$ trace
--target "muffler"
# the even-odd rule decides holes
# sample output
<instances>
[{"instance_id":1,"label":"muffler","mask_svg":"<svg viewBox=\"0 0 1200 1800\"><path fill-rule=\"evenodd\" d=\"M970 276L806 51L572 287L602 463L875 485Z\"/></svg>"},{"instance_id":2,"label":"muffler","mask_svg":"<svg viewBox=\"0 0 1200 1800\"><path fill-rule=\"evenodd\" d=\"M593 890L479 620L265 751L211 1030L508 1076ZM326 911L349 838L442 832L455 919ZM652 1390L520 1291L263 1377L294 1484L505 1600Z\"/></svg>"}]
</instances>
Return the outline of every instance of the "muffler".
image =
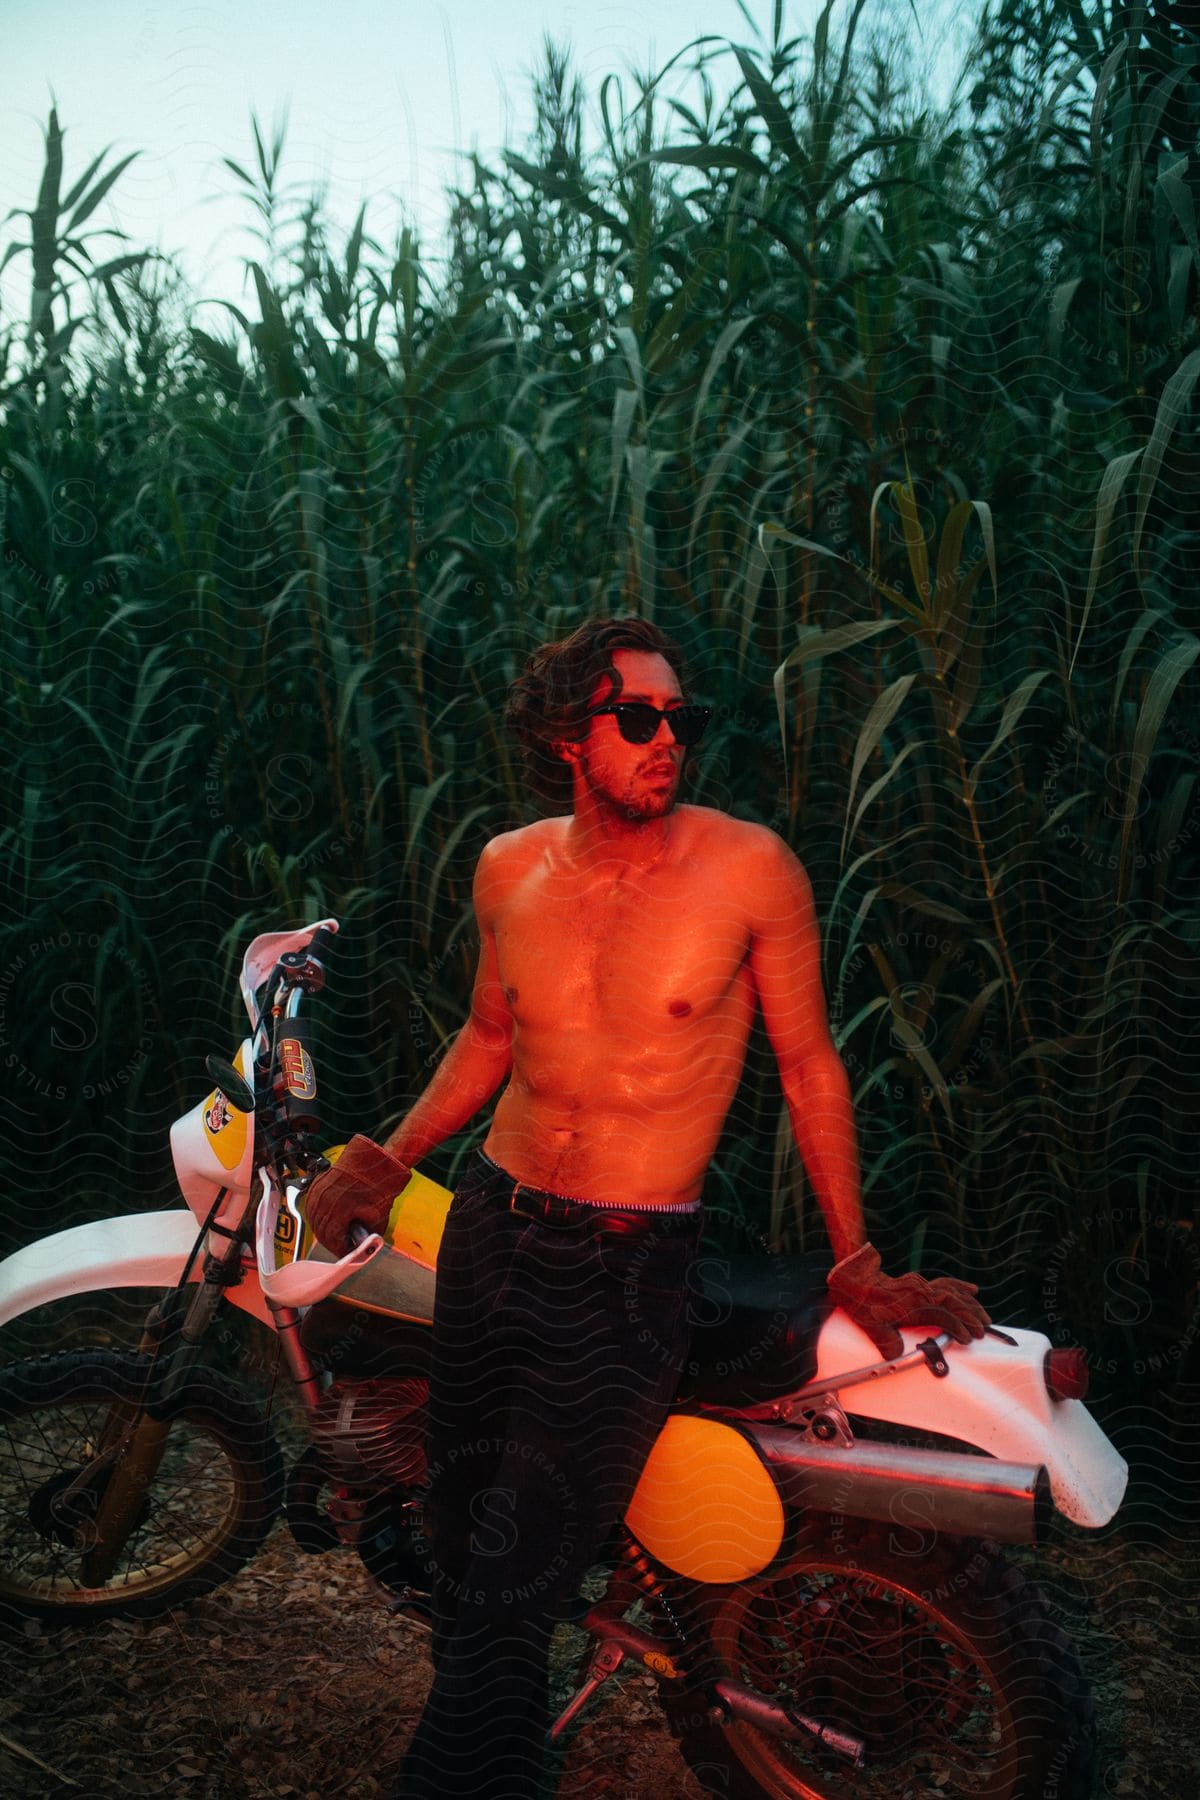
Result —
<instances>
[{"instance_id":1,"label":"muffler","mask_svg":"<svg viewBox=\"0 0 1200 1800\"><path fill-rule=\"evenodd\" d=\"M1001 1462L984 1455L907 1448L888 1444L814 1445L788 1430L755 1424L741 1427L763 1459L787 1505L895 1525L899 1529L964 1537L984 1537L1011 1544L1034 1545L1042 1541L1054 1507L1046 1467Z\"/></svg>"}]
</instances>

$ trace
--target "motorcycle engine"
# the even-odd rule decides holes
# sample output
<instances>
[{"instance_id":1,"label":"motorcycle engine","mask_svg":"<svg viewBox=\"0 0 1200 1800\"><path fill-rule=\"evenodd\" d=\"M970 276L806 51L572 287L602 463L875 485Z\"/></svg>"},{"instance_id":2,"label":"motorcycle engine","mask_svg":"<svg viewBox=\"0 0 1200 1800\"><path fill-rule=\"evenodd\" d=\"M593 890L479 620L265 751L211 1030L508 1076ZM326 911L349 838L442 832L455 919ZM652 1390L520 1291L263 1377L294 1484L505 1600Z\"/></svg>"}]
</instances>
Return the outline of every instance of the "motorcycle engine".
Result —
<instances>
[{"instance_id":1,"label":"motorcycle engine","mask_svg":"<svg viewBox=\"0 0 1200 1800\"><path fill-rule=\"evenodd\" d=\"M311 1425L313 1438L329 1476L336 1482L353 1485L376 1481L399 1487L423 1486L428 1472L425 1442L429 1383L421 1378L361 1380L337 1379L321 1398Z\"/></svg>"}]
</instances>

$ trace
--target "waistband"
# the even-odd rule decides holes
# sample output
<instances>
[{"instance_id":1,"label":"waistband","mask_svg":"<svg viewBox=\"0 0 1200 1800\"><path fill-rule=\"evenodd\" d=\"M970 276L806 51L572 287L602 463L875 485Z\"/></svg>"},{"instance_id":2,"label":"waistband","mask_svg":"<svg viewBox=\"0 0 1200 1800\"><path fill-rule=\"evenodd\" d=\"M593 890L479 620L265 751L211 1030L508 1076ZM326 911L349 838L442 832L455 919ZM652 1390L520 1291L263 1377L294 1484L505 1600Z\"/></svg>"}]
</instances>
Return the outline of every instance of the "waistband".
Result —
<instances>
[{"instance_id":1,"label":"waistband","mask_svg":"<svg viewBox=\"0 0 1200 1800\"><path fill-rule=\"evenodd\" d=\"M673 1220L682 1225L700 1218L703 1209L700 1200L662 1206L628 1203L598 1202L535 1187L520 1181L494 1161L481 1147L476 1153L487 1169L489 1181L498 1186L497 1198L511 1210L525 1216L537 1217L548 1223L564 1223L608 1220L613 1215L632 1221Z\"/></svg>"}]
</instances>

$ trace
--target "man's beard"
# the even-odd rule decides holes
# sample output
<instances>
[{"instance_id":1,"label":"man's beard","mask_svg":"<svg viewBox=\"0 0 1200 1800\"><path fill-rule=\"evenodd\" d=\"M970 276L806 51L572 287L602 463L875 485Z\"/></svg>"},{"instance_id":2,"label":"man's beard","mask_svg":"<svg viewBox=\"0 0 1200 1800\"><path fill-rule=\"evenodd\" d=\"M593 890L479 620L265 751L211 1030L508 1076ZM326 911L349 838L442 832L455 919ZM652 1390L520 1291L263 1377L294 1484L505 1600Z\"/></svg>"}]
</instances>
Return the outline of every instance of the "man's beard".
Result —
<instances>
[{"instance_id":1,"label":"man's beard","mask_svg":"<svg viewBox=\"0 0 1200 1800\"><path fill-rule=\"evenodd\" d=\"M665 817L674 810L678 802L680 779L677 773L670 785L656 786L618 803L620 809L630 822L650 822Z\"/></svg>"},{"instance_id":2,"label":"man's beard","mask_svg":"<svg viewBox=\"0 0 1200 1800\"><path fill-rule=\"evenodd\" d=\"M598 780L594 770L587 784L595 801L616 818L627 824L650 823L668 816L677 807L685 765L672 762L658 765L664 774L669 771L672 779L659 781L650 779L650 769L656 765L648 764L636 770L620 789Z\"/></svg>"},{"instance_id":3,"label":"man's beard","mask_svg":"<svg viewBox=\"0 0 1200 1800\"><path fill-rule=\"evenodd\" d=\"M624 816L630 823L648 823L662 818L674 811L677 803L674 791L648 797L642 801L627 804L621 808Z\"/></svg>"}]
</instances>

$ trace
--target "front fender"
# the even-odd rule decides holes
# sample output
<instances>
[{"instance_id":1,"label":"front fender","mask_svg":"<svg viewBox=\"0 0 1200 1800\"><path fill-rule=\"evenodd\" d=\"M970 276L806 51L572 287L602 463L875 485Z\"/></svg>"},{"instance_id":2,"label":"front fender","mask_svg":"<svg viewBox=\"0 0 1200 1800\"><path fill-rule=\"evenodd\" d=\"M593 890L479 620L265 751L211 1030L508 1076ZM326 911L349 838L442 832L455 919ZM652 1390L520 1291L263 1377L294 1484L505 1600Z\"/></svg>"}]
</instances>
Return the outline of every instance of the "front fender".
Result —
<instances>
[{"instance_id":1,"label":"front fender","mask_svg":"<svg viewBox=\"0 0 1200 1800\"><path fill-rule=\"evenodd\" d=\"M177 1283L198 1236L198 1225L189 1211L174 1209L99 1220L64 1230L14 1252L0 1263L0 1326L46 1303L76 1295L124 1287L170 1288ZM226 1291L228 1301L273 1329L272 1321L254 1270L248 1269L244 1281ZM191 1277L198 1280L203 1259L200 1255Z\"/></svg>"}]
</instances>

